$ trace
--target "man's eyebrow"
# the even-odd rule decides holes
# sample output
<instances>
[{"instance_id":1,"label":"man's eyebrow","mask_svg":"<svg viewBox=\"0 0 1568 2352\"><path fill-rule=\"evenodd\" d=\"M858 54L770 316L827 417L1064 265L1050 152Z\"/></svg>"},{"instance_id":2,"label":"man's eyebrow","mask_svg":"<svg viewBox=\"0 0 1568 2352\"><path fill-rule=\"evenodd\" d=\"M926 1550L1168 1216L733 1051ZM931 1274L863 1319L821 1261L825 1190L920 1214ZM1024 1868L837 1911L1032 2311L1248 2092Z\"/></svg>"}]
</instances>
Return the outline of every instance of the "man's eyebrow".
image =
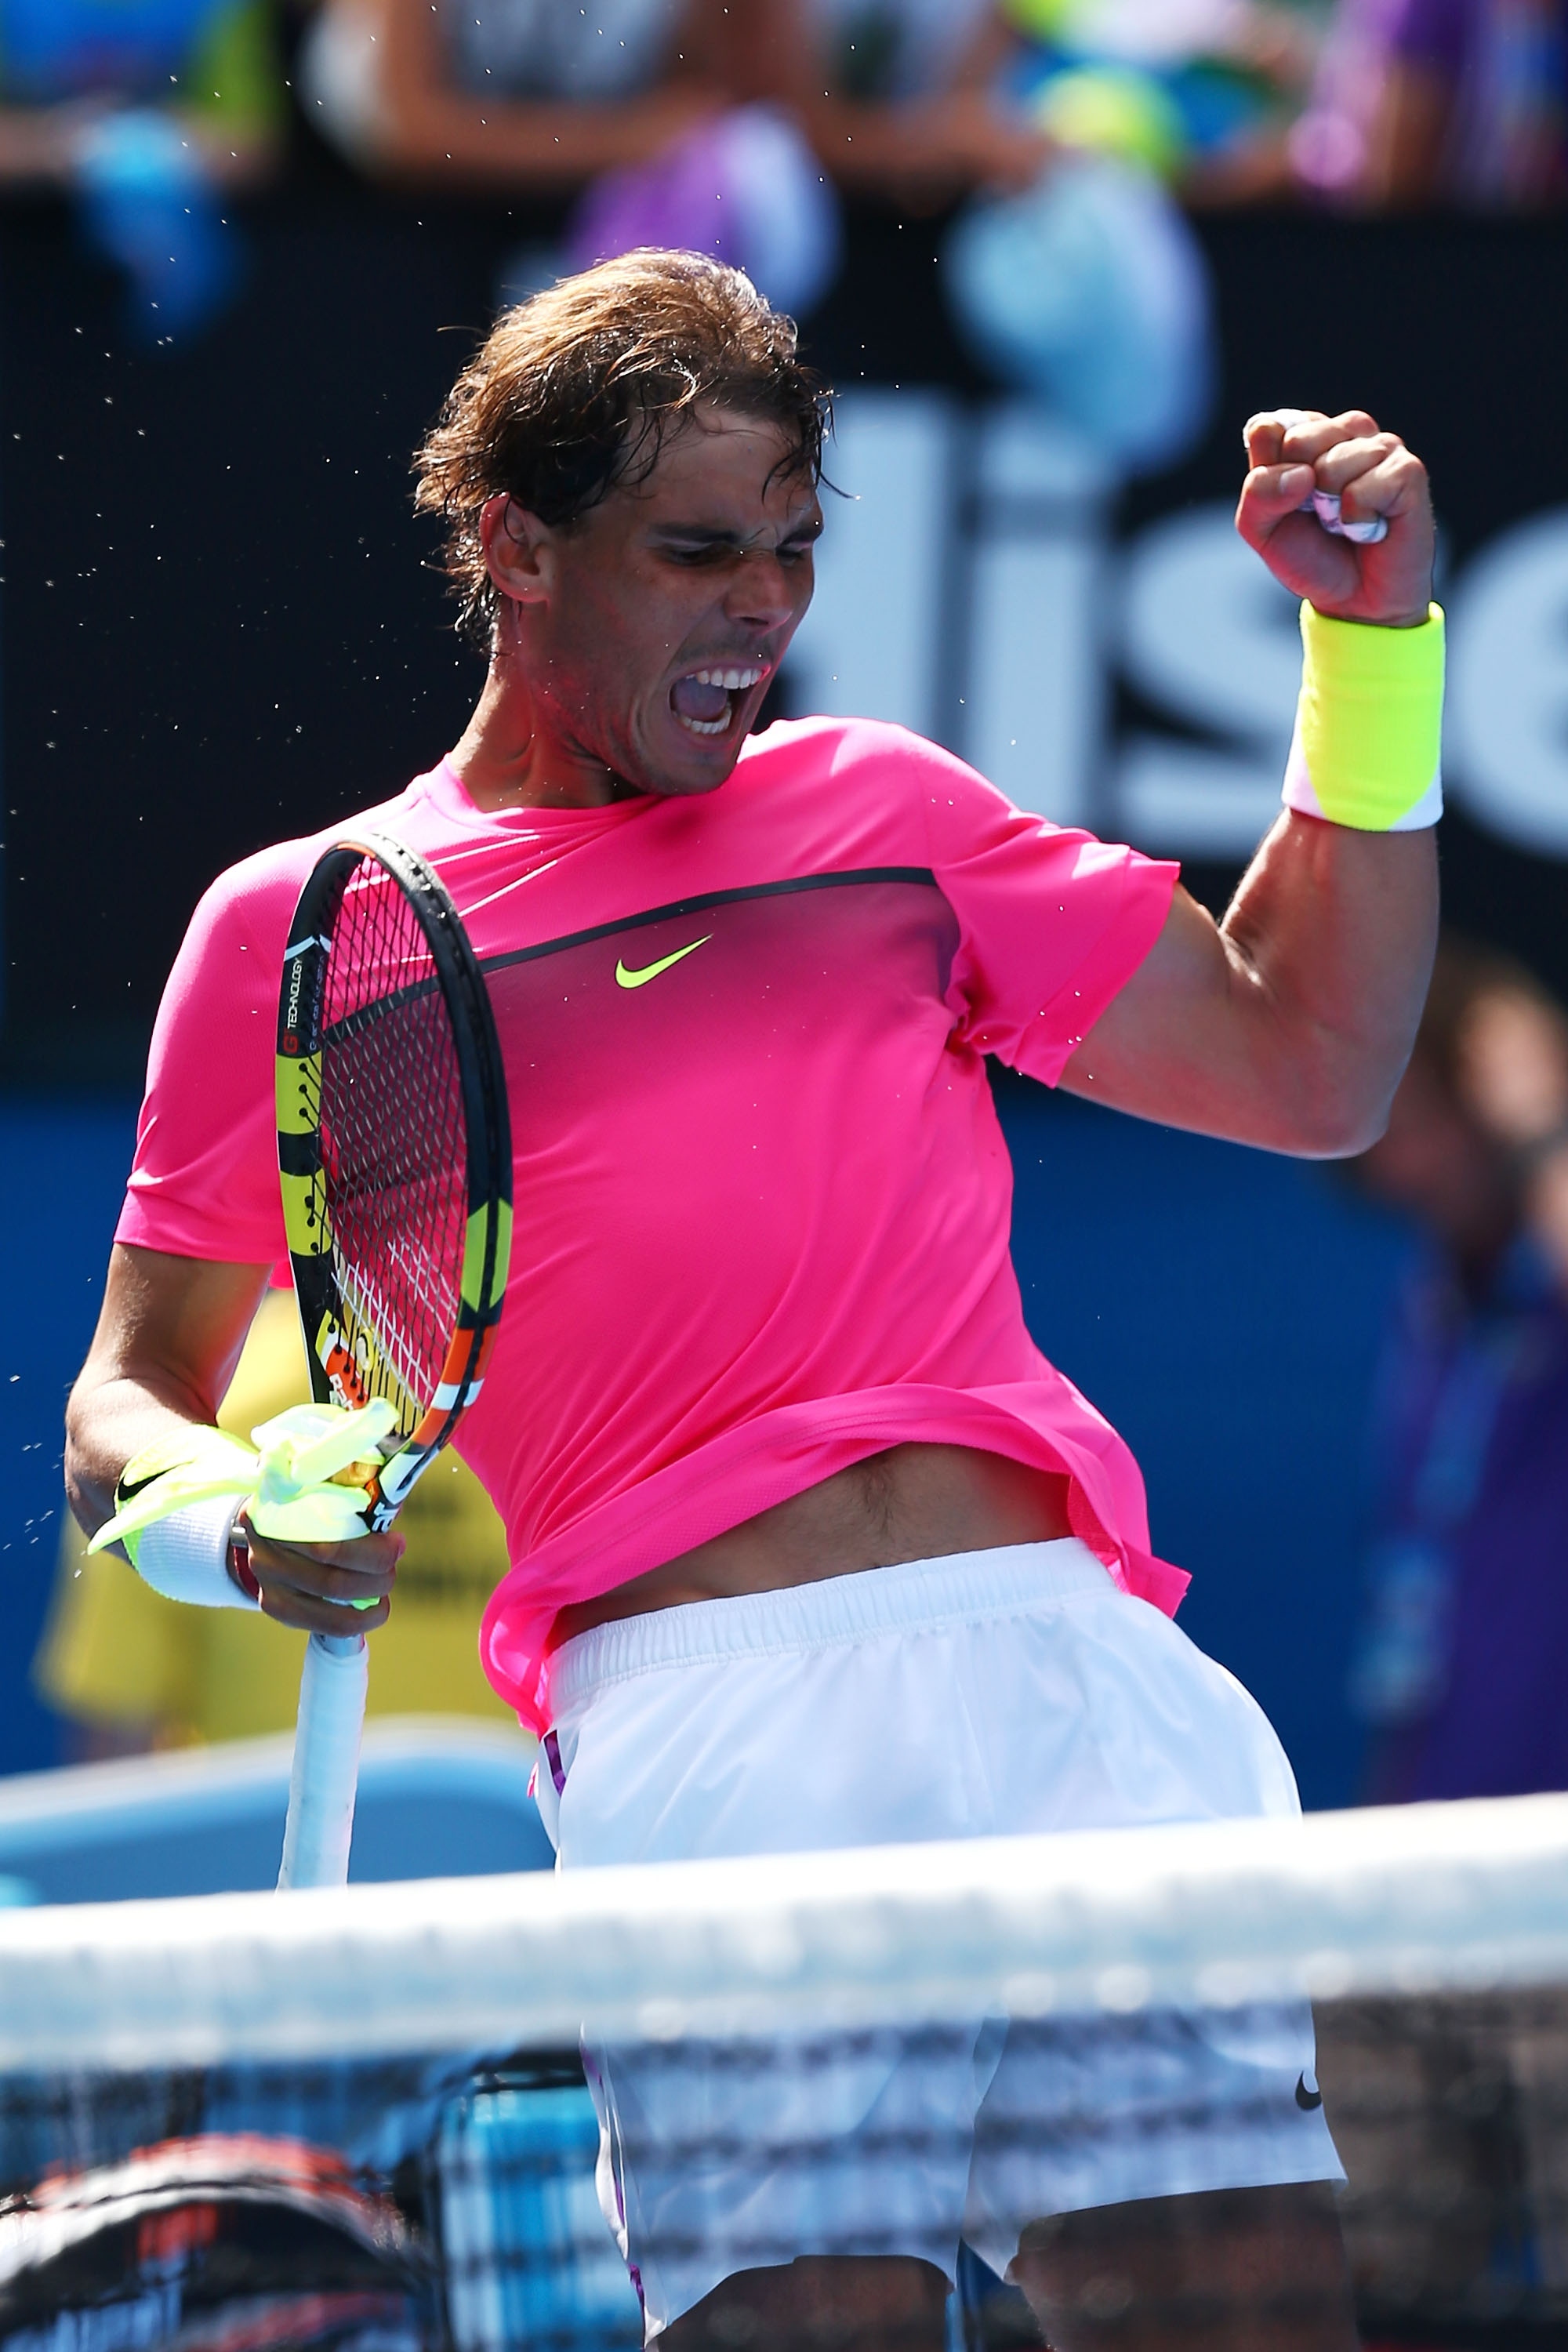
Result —
<instances>
[{"instance_id":1,"label":"man's eyebrow","mask_svg":"<svg viewBox=\"0 0 1568 2352\"><path fill-rule=\"evenodd\" d=\"M742 551L756 543L762 535L694 521L668 520L653 524L653 535L663 540L678 540L685 543L727 547ZM820 512L805 514L781 536L781 545L805 536L817 538L824 528Z\"/></svg>"}]
</instances>

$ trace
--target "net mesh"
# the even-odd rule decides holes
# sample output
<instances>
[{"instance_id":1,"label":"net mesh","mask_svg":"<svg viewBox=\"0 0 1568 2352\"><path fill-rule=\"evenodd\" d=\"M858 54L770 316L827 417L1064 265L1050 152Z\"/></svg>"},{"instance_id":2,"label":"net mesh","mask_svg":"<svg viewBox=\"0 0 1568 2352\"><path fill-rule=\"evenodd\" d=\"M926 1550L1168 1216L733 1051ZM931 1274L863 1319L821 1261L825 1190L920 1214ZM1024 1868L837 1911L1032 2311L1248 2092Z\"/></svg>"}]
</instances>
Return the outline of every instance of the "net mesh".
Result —
<instances>
[{"instance_id":1,"label":"net mesh","mask_svg":"<svg viewBox=\"0 0 1568 2352\"><path fill-rule=\"evenodd\" d=\"M0 1927L0 2344L79 2348L126 2344L626 2347L679 2311L686 2343L943 2345L1327 2342L1321 2233L1342 2231L1363 2342L1497 2346L1568 2342L1568 1801L1536 1800L1373 1815L403 1887L11 1914ZM890 2303L858 2336L841 2313L808 2328L777 2296L799 2254L912 2258L916 2309ZM1056 2322L1003 2275L1021 2242L1051 2285ZM1344 2181L1266 2192L1262 2241L1253 2181L1309 2182L1322 2173L1327 2121Z\"/></svg>"},{"instance_id":2,"label":"net mesh","mask_svg":"<svg viewBox=\"0 0 1568 2352\"><path fill-rule=\"evenodd\" d=\"M468 1139L458 1050L428 941L405 891L368 858L349 875L325 969L323 984L321 1118L322 1181L348 1342L367 1394L384 1394L398 1408L400 1432L407 1435L434 1401L458 1316L468 1214Z\"/></svg>"}]
</instances>

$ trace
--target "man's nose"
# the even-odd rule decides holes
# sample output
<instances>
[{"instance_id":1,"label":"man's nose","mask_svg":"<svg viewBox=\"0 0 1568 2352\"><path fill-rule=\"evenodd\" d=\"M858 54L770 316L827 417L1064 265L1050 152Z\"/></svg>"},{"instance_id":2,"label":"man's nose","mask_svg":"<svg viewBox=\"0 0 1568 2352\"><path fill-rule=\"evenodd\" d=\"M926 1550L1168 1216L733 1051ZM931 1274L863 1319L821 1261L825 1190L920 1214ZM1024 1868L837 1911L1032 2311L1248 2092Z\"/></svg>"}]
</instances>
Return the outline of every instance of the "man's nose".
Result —
<instances>
[{"instance_id":1,"label":"man's nose","mask_svg":"<svg viewBox=\"0 0 1568 2352\"><path fill-rule=\"evenodd\" d=\"M810 572L798 564L787 568L772 551L752 550L736 565L724 599L726 616L736 623L764 628L775 627L794 617L810 594Z\"/></svg>"}]
</instances>

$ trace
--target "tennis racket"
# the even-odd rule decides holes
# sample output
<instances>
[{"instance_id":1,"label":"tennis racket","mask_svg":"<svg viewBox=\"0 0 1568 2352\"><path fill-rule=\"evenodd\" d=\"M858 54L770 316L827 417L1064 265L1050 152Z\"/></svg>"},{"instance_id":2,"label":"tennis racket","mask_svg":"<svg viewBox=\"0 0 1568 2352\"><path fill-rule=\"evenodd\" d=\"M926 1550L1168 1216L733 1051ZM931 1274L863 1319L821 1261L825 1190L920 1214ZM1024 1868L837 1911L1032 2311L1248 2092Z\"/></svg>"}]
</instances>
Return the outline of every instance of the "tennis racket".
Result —
<instances>
[{"instance_id":1,"label":"tennis racket","mask_svg":"<svg viewBox=\"0 0 1568 2352\"><path fill-rule=\"evenodd\" d=\"M384 1530L479 1391L504 1293L510 1243L511 1152L504 1072L487 987L456 909L436 874L402 843L370 834L339 842L320 858L303 889L284 957L276 1056L279 1162L292 1275L315 1401L354 1409L384 1398L396 1414L374 1460L342 1475L367 1490L366 1531ZM363 1634L311 1635L305 1654L279 1888L343 1884L347 1872L368 1668Z\"/></svg>"}]
</instances>

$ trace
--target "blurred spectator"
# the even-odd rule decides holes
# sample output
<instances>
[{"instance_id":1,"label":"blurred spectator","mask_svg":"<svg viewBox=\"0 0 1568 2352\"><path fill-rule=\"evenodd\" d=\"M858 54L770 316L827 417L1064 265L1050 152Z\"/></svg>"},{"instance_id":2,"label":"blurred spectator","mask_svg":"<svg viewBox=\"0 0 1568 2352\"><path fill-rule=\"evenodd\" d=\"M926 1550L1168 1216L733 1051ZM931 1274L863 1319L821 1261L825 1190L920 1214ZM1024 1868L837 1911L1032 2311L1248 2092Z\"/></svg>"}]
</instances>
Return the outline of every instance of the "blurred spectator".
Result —
<instances>
[{"instance_id":1,"label":"blurred spectator","mask_svg":"<svg viewBox=\"0 0 1568 2352\"><path fill-rule=\"evenodd\" d=\"M767 62L774 94L795 109L837 182L848 191L885 196L913 212L934 210L980 187L1020 191L1032 185L1053 156L1054 142L1022 107L1009 102L999 86L1018 38L993 0L795 0L780 13Z\"/></svg>"},{"instance_id":2,"label":"blurred spectator","mask_svg":"<svg viewBox=\"0 0 1568 2352\"><path fill-rule=\"evenodd\" d=\"M1525 972L1505 959L1449 941L1441 950L1426 1018L1385 1137L1358 1165L1368 1190L1419 1219L1425 1244L1400 1297L1388 1337L1373 1423L1380 1499L1370 1567L1369 1614L1352 1678L1352 1702L1375 1732L1367 1793L1376 1801L1568 1789L1568 1019Z\"/></svg>"},{"instance_id":3,"label":"blurred spectator","mask_svg":"<svg viewBox=\"0 0 1568 2352\"><path fill-rule=\"evenodd\" d=\"M1291 154L1300 183L1323 197L1378 210L1447 202L1489 210L1531 210L1560 203L1568 188L1568 30L1564 0L1340 0L1311 101L1291 136Z\"/></svg>"},{"instance_id":4,"label":"blurred spectator","mask_svg":"<svg viewBox=\"0 0 1568 2352\"><path fill-rule=\"evenodd\" d=\"M78 1728L74 1752L81 1759L282 1732L294 1725L305 1637L257 1614L182 1607L150 1591L122 1559L106 1553L89 1557L68 1514L53 1609L34 1670L42 1697ZM478 1633L484 1605L508 1565L504 1531L472 1473L447 1451L415 1487L398 1522L406 1540L391 1619L372 1639L369 1708L372 1714L474 1714L510 1722L510 1715L489 1688L478 1658ZM221 1424L241 1433L310 1393L292 1292L277 1291L264 1298L218 1417Z\"/></svg>"},{"instance_id":5,"label":"blurred spectator","mask_svg":"<svg viewBox=\"0 0 1568 2352\"><path fill-rule=\"evenodd\" d=\"M1058 150L1116 156L1210 202L1247 195L1281 179L1284 131L1310 82L1316 45L1300 10L1259 0L797 0L813 40L791 44L792 95L841 184L879 192L912 207L947 201L977 187L1019 191L1032 184Z\"/></svg>"},{"instance_id":6,"label":"blurred spectator","mask_svg":"<svg viewBox=\"0 0 1568 2352\"><path fill-rule=\"evenodd\" d=\"M643 245L700 250L743 268L781 310L809 310L838 265L837 207L809 148L786 113L757 101L766 84L776 0L751 0L731 9L710 0L326 0L303 57L308 106L354 162L381 176L544 194L584 190L558 247L526 248L508 265L501 299L519 299L557 277Z\"/></svg>"},{"instance_id":7,"label":"blurred spectator","mask_svg":"<svg viewBox=\"0 0 1568 2352\"><path fill-rule=\"evenodd\" d=\"M460 185L551 192L574 189L604 171L649 161L731 105L757 96L741 6L731 13L715 0L324 0L308 44L308 93L329 131L365 168L393 177ZM772 0L749 0L764 12Z\"/></svg>"},{"instance_id":8,"label":"blurred spectator","mask_svg":"<svg viewBox=\"0 0 1568 2352\"><path fill-rule=\"evenodd\" d=\"M240 246L223 211L221 192L262 175L275 155L285 113L268 0L0 0L0 184L62 187L73 193L88 236L130 278L132 329L149 341L163 341L194 330L220 310L238 282Z\"/></svg>"}]
</instances>

